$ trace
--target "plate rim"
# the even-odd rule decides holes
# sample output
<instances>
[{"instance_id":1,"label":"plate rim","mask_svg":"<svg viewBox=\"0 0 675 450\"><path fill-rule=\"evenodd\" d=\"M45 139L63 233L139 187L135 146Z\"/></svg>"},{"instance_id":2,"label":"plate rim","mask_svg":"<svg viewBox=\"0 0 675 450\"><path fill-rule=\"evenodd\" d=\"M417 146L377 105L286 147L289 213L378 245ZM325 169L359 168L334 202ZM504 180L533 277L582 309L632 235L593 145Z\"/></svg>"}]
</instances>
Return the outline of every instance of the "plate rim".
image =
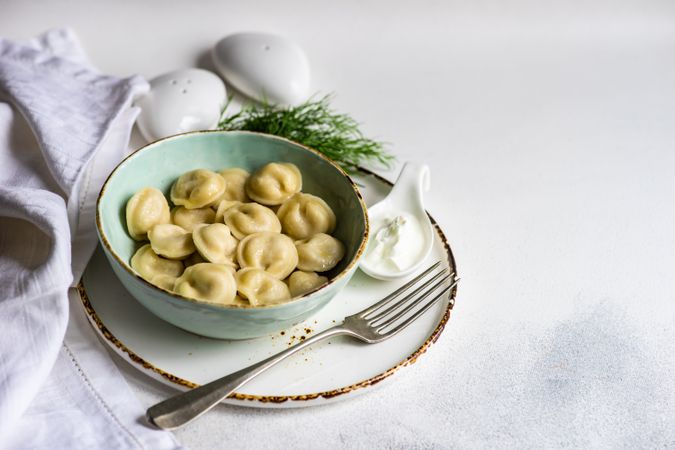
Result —
<instances>
[{"instance_id":1,"label":"plate rim","mask_svg":"<svg viewBox=\"0 0 675 450\"><path fill-rule=\"evenodd\" d=\"M448 304L437 326L421 346L399 363L379 374L362 381L343 387L331 390L308 394L284 395L277 396L246 394L235 392L229 396L227 400L252 401L268 404L273 403L277 404L289 401L307 401L322 398L328 400L365 388L375 385L392 375L402 368L414 364L438 339L444 330L448 322L455 303L457 291L457 285L450 292L448 299ZM130 349L115 336L105 325L96 312L89 299L82 277L77 284L77 290L85 312L88 317L90 324L98 329L98 334L117 348L118 352L126 353L131 363L139 365L144 369L149 369L171 383L188 388L196 388L200 385L167 372L144 359ZM429 218L442 243L448 262L457 276L457 269L454 255L445 234L433 217L427 212ZM393 186L392 182L381 176L365 168L357 167L358 171L368 176L372 176L389 186Z\"/></svg>"}]
</instances>

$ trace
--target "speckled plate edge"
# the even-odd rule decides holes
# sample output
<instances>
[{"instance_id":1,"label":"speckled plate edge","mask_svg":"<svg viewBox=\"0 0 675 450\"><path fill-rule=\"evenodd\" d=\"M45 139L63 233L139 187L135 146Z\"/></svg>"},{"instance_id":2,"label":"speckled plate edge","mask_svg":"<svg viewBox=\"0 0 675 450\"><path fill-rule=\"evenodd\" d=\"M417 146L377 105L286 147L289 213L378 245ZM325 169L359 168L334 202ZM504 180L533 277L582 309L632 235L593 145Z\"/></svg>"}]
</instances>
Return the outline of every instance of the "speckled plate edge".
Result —
<instances>
[{"instance_id":1,"label":"speckled plate edge","mask_svg":"<svg viewBox=\"0 0 675 450\"><path fill-rule=\"evenodd\" d=\"M450 291L447 306L438 324L426 341L415 351L402 361L389 369L373 377L348 386L328 391L307 394L274 396L264 396L236 393L231 394L228 400L237 400L236 404L242 402L258 402L262 404L280 404L286 402L304 402L321 398L326 400L343 397L347 394L373 386L388 378L400 369L416 362L440 336L448 322L454 305L457 292L457 286ZM87 318L94 329L120 356L125 357L133 364L143 368L145 373L155 378L159 377L163 381L185 388L194 388L200 385L174 375L155 366L142 358L135 353L109 331L94 309L89 299L82 280L80 280L77 287ZM447 257L448 264L458 275L454 257L446 236L436 221L428 214L431 222L440 239ZM364 168L358 168L359 172L367 176L371 176L388 185L393 185L390 181Z\"/></svg>"}]
</instances>

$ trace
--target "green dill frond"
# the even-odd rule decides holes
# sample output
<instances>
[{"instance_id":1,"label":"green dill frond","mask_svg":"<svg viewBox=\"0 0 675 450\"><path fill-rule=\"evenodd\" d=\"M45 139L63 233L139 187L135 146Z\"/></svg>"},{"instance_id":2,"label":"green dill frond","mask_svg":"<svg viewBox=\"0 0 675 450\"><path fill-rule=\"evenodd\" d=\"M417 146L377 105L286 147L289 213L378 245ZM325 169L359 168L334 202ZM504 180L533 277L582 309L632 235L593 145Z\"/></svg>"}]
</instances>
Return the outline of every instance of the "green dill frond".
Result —
<instances>
[{"instance_id":1,"label":"green dill frond","mask_svg":"<svg viewBox=\"0 0 675 450\"><path fill-rule=\"evenodd\" d=\"M226 106L218 126L219 129L230 131L241 130L266 133L283 137L317 150L335 161L348 171L366 163L377 162L389 167L394 158L385 148L384 143L367 138L361 133L358 123L348 115L335 112L330 105L331 96L327 95L318 100L309 100L297 106L278 106L267 103L246 105L238 112L228 116Z\"/></svg>"}]
</instances>

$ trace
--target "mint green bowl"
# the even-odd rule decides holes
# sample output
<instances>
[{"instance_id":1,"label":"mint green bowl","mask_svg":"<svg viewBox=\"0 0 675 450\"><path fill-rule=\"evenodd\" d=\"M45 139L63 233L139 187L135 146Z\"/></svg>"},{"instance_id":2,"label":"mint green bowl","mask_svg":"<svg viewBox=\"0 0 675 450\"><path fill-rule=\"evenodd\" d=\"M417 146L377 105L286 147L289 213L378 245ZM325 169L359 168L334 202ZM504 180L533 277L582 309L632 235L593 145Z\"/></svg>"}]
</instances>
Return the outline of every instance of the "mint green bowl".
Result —
<instances>
[{"instance_id":1,"label":"mint green bowl","mask_svg":"<svg viewBox=\"0 0 675 450\"><path fill-rule=\"evenodd\" d=\"M162 319L185 330L204 336L226 339L248 339L283 330L302 321L326 305L346 284L353 274L367 243L368 228L366 206L354 182L333 162L318 152L285 139L265 134L245 132L204 131L187 133L166 138L143 147L118 165L104 184L98 198L96 216L98 236L105 253L116 275L125 287L143 306ZM275 161L292 162L301 170L303 177L303 191L323 198L333 209L338 220L334 235L346 245L346 255L336 268L327 274L330 281L316 290L282 305L261 307L245 307L213 305L178 295L152 285L136 274L130 266L130 259L140 244L129 237L126 230L125 209L128 199L138 190L147 186L156 187L167 195L174 180L184 172L199 168L218 170L229 167L239 167L252 171L264 164Z\"/></svg>"}]
</instances>

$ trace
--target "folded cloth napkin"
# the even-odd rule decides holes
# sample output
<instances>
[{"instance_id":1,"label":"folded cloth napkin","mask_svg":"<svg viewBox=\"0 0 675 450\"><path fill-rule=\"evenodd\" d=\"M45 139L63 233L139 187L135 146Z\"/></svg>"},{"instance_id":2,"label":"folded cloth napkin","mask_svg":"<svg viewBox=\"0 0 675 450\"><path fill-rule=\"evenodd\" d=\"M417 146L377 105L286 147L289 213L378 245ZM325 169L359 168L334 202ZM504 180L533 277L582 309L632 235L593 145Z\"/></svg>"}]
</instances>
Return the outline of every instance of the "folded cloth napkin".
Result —
<instances>
[{"instance_id":1,"label":"folded cloth napkin","mask_svg":"<svg viewBox=\"0 0 675 450\"><path fill-rule=\"evenodd\" d=\"M102 182L127 150L131 129L138 111L132 104L133 99L148 90L147 82L137 76L124 79L100 74L91 67L73 33L68 30L54 30L26 43L16 43L0 38L0 101L0 128L0 311L0 448L180 448L172 434L147 427L139 418L143 416L142 408L100 343L95 338L73 296L73 283L78 280L96 245L94 222L95 201Z\"/></svg>"}]
</instances>

